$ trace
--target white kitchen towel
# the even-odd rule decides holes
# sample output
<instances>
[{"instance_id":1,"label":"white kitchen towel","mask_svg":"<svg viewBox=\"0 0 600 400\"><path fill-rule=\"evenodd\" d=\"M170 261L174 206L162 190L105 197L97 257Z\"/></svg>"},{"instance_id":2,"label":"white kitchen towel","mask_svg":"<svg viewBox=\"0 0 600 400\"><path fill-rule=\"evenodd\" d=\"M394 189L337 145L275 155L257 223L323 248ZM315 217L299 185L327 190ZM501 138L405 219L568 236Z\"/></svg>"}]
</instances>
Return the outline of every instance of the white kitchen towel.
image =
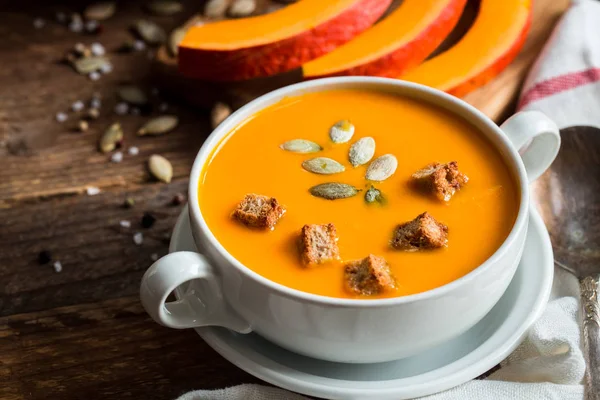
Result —
<instances>
[{"instance_id":1,"label":"white kitchen towel","mask_svg":"<svg viewBox=\"0 0 600 400\"><path fill-rule=\"evenodd\" d=\"M600 128L600 0L572 0L572 5L558 24L540 56L532 68L524 84L519 103L520 110L539 110L544 112L556 122L560 129L572 126L586 125Z\"/></svg>"},{"instance_id":2,"label":"white kitchen towel","mask_svg":"<svg viewBox=\"0 0 600 400\"><path fill-rule=\"evenodd\" d=\"M556 268L551 298L543 314L531 327L524 342L501 364L500 368L484 379L474 380L444 392L421 398L429 400L582 400L584 396L582 383L585 371L585 363L581 347L581 340L579 301L579 286L576 278L568 273ZM552 117L561 129L569 126L588 125L600 128L600 1L590 0L573 0L572 4L555 29L545 48L526 79L520 100L519 110L539 110ZM303 400L308 398L281 389L251 384L245 384L224 389L209 391L201 390L185 394L177 400Z\"/></svg>"}]
</instances>

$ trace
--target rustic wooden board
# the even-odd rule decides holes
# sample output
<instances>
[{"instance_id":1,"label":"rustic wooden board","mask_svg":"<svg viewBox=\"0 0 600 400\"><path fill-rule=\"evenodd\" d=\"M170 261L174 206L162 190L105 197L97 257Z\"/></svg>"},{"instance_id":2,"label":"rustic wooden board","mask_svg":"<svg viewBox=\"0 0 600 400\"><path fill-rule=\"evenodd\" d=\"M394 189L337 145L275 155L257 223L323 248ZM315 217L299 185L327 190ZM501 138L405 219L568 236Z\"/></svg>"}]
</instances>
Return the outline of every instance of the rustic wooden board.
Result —
<instances>
[{"instance_id":1,"label":"rustic wooden board","mask_svg":"<svg viewBox=\"0 0 600 400\"><path fill-rule=\"evenodd\" d=\"M140 278L151 262L151 254L164 255L168 250L168 237L182 206L169 205L173 194L186 191L190 166L201 144L210 131L207 113L184 103L178 98L167 98L171 111L181 118L181 126L165 137L137 138L133 132L146 118L142 116L115 116L116 86L123 82L139 83L150 89L156 81L146 53L118 54L114 50L130 36L126 28L137 18L144 16L141 7L143 0L121 1L117 15L104 23L104 31L99 37L74 34L52 21L56 9L77 10L84 6L80 0L67 0L59 6L42 1L14 2L0 1L0 175L0 396L3 400L40 399L170 399L190 389L215 388L257 380L228 363L201 341L193 331L176 331L158 326L145 315L137 299ZM499 111L491 96L513 87L512 94L560 10L556 2L537 0L536 11L552 17L542 23L535 22L527 49L514 64L519 70L508 69L498 80L471 95L473 101ZM59 62L64 52L76 43L103 42L114 65L114 72L94 83ZM87 100L97 91L103 94L102 114L87 133L77 133L53 120L56 113L67 109L76 99ZM98 137L104 128L117 119L124 125L126 146L135 145L141 150L138 156L125 156L123 163L114 164L96 150ZM174 165L174 181L166 186L150 179L144 162L153 152L167 156ZM173 29L203 7L201 1L185 0L185 12L175 17L151 17L167 29ZM63 265L62 273L55 273L50 264L40 265L35 261L40 250L49 250ZM159 219L151 229L142 229L139 222L144 211L150 211ZM42 30L34 30L31 23L38 15L48 22ZM132 233L138 231L144 232L145 240L139 247L133 243ZM120 206L127 196L135 197L136 205L132 210ZM84 194L88 186L100 187L102 193L92 197ZM119 220L131 220L132 229L119 229ZM509 104L514 95L503 95L502 104Z\"/></svg>"}]
</instances>

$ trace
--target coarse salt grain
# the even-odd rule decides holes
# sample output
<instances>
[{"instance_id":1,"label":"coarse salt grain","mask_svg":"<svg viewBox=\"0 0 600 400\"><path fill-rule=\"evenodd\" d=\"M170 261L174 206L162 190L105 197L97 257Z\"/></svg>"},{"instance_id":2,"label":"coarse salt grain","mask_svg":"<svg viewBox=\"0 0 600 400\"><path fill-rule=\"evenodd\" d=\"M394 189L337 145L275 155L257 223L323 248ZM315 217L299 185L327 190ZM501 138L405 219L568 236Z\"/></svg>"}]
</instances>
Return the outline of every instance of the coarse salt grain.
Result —
<instances>
[{"instance_id":1,"label":"coarse salt grain","mask_svg":"<svg viewBox=\"0 0 600 400\"><path fill-rule=\"evenodd\" d=\"M45 20L41 18L36 18L33 22L33 24L34 28L39 29L43 28L45 25Z\"/></svg>"},{"instance_id":2,"label":"coarse salt grain","mask_svg":"<svg viewBox=\"0 0 600 400\"><path fill-rule=\"evenodd\" d=\"M131 226L131 225L130 221L126 220L121 220L119 223L121 227L126 228L130 228Z\"/></svg>"},{"instance_id":3,"label":"coarse salt grain","mask_svg":"<svg viewBox=\"0 0 600 400\"><path fill-rule=\"evenodd\" d=\"M101 76L99 72L95 71L93 71L88 75L89 77L92 81L96 81L100 79Z\"/></svg>"},{"instance_id":4,"label":"coarse salt grain","mask_svg":"<svg viewBox=\"0 0 600 400\"><path fill-rule=\"evenodd\" d=\"M76 101L72 104L71 108L74 112L78 112L84 109L84 103L81 101Z\"/></svg>"},{"instance_id":5,"label":"coarse salt grain","mask_svg":"<svg viewBox=\"0 0 600 400\"><path fill-rule=\"evenodd\" d=\"M150 257L151 261L157 261L158 259L158 254L156 253L152 253Z\"/></svg>"},{"instance_id":6,"label":"coarse salt grain","mask_svg":"<svg viewBox=\"0 0 600 400\"><path fill-rule=\"evenodd\" d=\"M136 232L133 236L133 240L136 245L141 245L143 242L143 234L140 232Z\"/></svg>"},{"instance_id":7,"label":"coarse salt grain","mask_svg":"<svg viewBox=\"0 0 600 400\"><path fill-rule=\"evenodd\" d=\"M128 154L134 156L139 154L139 150L138 147L133 146L128 148Z\"/></svg>"},{"instance_id":8,"label":"coarse salt grain","mask_svg":"<svg viewBox=\"0 0 600 400\"><path fill-rule=\"evenodd\" d=\"M94 33L98 28L99 25L97 21L93 20L90 20L85 23L85 27L86 31L90 33ZM104 55L102 54L96 54L99 55Z\"/></svg>"},{"instance_id":9,"label":"coarse salt grain","mask_svg":"<svg viewBox=\"0 0 600 400\"><path fill-rule=\"evenodd\" d=\"M53 267L56 273L60 273L62 270L62 265L60 261L56 261L55 263L54 261Z\"/></svg>"},{"instance_id":10,"label":"coarse salt grain","mask_svg":"<svg viewBox=\"0 0 600 400\"><path fill-rule=\"evenodd\" d=\"M67 114L63 112L60 112L56 114L56 120L61 123L66 121L68 119L68 115Z\"/></svg>"},{"instance_id":11,"label":"coarse salt grain","mask_svg":"<svg viewBox=\"0 0 600 400\"><path fill-rule=\"evenodd\" d=\"M115 113L119 115L123 115L127 114L129 110L129 106L128 104L124 102L117 103L114 109Z\"/></svg>"},{"instance_id":12,"label":"coarse salt grain","mask_svg":"<svg viewBox=\"0 0 600 400\"><path fill-rule=\"evenodd\" d=\"M95 97L91 99L90 103L90 107L96 109L101 107L101 99L96 97Z\"/></svg>"},{"instance_id":13,"label":"coarse salt grain","mask_svg":"<svg viewBox=\"0 0 600 400\"><path fill-rule=\"evenodd\" d=\"M100 189L97 187L87 187L86 190L87 195L92 196L96 195L100 193Z\"/></svg>"},{"instance_id":14,"label":"coarse salt grain","mask_svg":"<svg viewBox=\"0 0 600 400\"><path fill-rule=\"evenodd\" d=\"M134 50L139 51L143 51L146 47L146 45L144 41L140 40L135 40L133 44L133 46Z\"/></svg>"},{"instance_id":15,"label":"coarse salt grain","mask_svg":"<svg viewBox=\"0 0 600 400\"><path fill-rule=\"evenodd\" d=\"M100 68L100 72L105 73L103 74L107 74L111 72L112 72L113 68L112 64L108 63L104 63Z\"/></svg>"},{"instance_id":16,"label":"coarse salt grain","mask_svg":"<svg viewBox=\"0 0 600 400\"><path fill-rule=\"evenodd\" d=\"M111 162L118 163L120 163L123 159L123 153L119 151L120 152L115 152L111 157Z\"/></svg>"},{"instance_id":17,"label":"coarse salt grain","mask_svg":"<svg viewBox=\"0 0 600 400\"><path fill-rule=\"evenodd\" d=\"M83 31L84 27L83 21L75 19L69 23L68 27L71 32L79 33Z\"/></svg>"},{"instance_id":18,"label":"coarse salt grain","mask_svg":"<svg viewBox=\"0 0 600 400\"><path fill-rule=\"evenodd\" d=\"M103 45L97 42L90 44L90 49L93 55L97 56L101 56L105 55L105 49Z\"/></svg>"}]
</instances>

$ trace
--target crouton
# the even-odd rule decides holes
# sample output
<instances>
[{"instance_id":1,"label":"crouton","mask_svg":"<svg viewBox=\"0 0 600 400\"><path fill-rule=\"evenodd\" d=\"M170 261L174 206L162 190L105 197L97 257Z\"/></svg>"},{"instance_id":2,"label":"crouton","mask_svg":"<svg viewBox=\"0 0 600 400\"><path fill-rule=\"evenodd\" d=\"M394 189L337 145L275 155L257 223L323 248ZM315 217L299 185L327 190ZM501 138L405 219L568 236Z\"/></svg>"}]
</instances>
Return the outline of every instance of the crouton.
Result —
<instances>
[{"instance_id":1,"label":"crouton","mask_svg":"<svg viewBox=\"0 0 600 400\"><path fill-rule=\"evenodd\" d=\"M345 287L350 293L367 296L376 295L388 290L392 290L396 288L396 283L394 278L390 271L387 261L382 257L371 255L361 260L352 261L346 264L344 272Z\"/></svg>"},{"instance_id":2,"label":"crouton","mask_svg":"<svg viewBox=\"0 0 600 400\"><path fill-rule=\"evenodd\" d=\"M434 163L430 164L424 168L417 171L411 177L417 185L424 190L433 194L442 201L449 201L456 192L463 185L468 182L468 177L458 170L458 165L455 160L446 164Z\"/></svg>"},{"instance_id":3,"label":"crouton","mask_svg":"<svg viewBox=\"0 0 600 400\"><path fill-rule=\"evenodd\" d=\"M400 250L414 251L424 249L432 249L446 246L448 239L448 227L445 225L436 221L430 214L424 212L411 221L397 226L391 244L393 248Z\"/></svg>"},{"instance_id":4,"label":"crouton","mask_svg":"<svg viewBox=\"0 0 600 400\"><path fill-rule=\"evenodd\" d=\"M244 198L238 205L232 215L236 219L247 226L256 228L273 229L275 225L285 212L285 208L279 204L275 198L254 194L247 194Z\"/></svg>"},{"instance_id":5,"label":"crouton","mask_svg":"<svg viewBox=\"0 0 600 400\"><path fill-rule=\"evenodd\" d=\"M337 243L337 232L333 223L321 225L312 224L303 226L300 239L300 252L302 261L305 265L309 266L335 260L339 258L339 249Z\"/></svg>"}]
</instances>

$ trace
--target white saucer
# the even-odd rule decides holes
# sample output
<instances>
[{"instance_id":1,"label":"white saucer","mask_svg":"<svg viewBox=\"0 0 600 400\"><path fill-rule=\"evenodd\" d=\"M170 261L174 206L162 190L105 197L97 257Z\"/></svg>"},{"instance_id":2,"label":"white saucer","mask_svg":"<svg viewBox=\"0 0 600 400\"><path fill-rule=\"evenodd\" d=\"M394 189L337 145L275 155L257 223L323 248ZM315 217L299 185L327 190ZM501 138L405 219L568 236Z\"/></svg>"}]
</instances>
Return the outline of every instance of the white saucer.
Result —
<instances>
[{"instance_id":1,"label":"white saucer","mask_svg":"<svg viewBox=\"0 0 600 400\"><path fill-rule=\"evenodd\" d=\"M509 355L520 343L529 327L542 312L549 297L553 276L553 255L547 231L538 212L532 209L527 239L522 260L510 285L499 302L481 322L458 338L416 356L391 362L371 364L345 364L322 361L295 354L279 347L254 334L238 334L223 328L213 327L196 328L198 334L214 349L225 358L243 370L267 382L298 393L330 399L389 399L400 400L423 396L442 391L466 382L488 371ZM178 220L170 243L170 252L185 250L197 251L192 238L186 206Z\"/></svg>"}]
</instances>

